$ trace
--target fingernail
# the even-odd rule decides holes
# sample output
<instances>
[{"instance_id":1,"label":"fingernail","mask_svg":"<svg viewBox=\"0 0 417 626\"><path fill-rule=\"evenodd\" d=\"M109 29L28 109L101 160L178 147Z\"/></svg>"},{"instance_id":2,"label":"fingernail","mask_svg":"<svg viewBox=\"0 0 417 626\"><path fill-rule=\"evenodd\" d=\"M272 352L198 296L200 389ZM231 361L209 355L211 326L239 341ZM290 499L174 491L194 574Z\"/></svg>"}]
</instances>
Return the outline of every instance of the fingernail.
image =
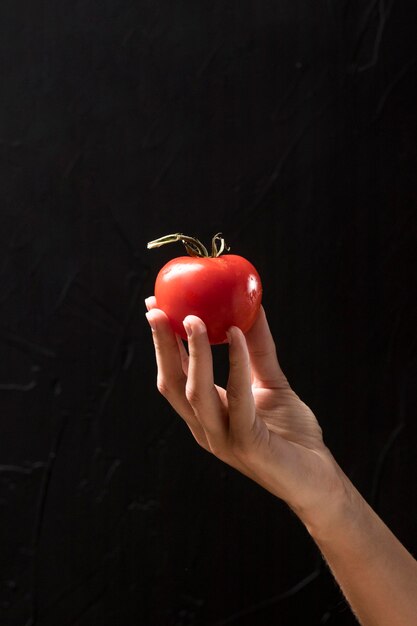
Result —
<instances>
[{"instance_id":1,"label":"fingernail","mask_svg":"<svg viewBox=\"0 0 417 626\"><path fill-rule=\"evenodd\" d=\"M151 298L149 297L144 300L145 304L146 307L149 312L150 309L149 302Z\"/></svg>"},{"instance_id":2,"label":"fingernail","mask_svg":"<svg viewBox=\"0 0 417 626\"><path fill-rule=\"evenodd\" d=\"M226 335L228 340L229 346L232 342L232 334L230 330L230 329L226 331Z\"/></svg>"},{"instance_id":3,"label":"fingernail","mask_svg":"<svg viewBox=\"0 0 417 626\"><path fill-rule=\"evenodd\" d=\"M152 330L154 333L156 330L156 325L155 320L151 318L148 314L147 312L145 315Z\"/></svg>"},{"instance_id":4,"label":"fingernail","mask_svg":"<svg viewBox=\"0 0 417 626\"><path fill-rule=\"evenodd\" d=\"M183 325L186 331L188 337L191 337L192 335L192 328L189 322L183 322Z\"/></svg>"}]
</instances>

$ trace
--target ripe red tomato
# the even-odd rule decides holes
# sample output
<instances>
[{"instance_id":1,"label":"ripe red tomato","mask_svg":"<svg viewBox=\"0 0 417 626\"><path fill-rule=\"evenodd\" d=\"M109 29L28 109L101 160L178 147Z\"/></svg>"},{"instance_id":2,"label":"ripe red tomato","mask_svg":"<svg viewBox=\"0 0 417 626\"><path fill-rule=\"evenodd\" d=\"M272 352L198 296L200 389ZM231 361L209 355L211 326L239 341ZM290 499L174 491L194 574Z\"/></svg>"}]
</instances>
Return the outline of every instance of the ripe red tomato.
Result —
<instances>
[{"instance_id":1,"label":"ripe red tomato","mask_svg":"<svg viewBox=\"0 0 417 626\"><path fill-rule=\"evenodd\" d=\"M256 318L261 304L262 288L260 277L254 266L242 256L220 253L215 246L215 238L219 239L217 234L213 240L213 248L219 256L183 256L172 259L158 273L155 285L155 295L158 308L164 311L170 320L173 330L186 340L186 335L182 322L187 315L195 315L201 318L206 325L210 344L227 343L226 330L232 325L237 326L245 333L249 330ZM193 254L197 251L195 247L185 246ZM157 247L153 241L147 247ZM177 236L179 241L182 235L177 234Z\"/></svg>"}]
</instances>

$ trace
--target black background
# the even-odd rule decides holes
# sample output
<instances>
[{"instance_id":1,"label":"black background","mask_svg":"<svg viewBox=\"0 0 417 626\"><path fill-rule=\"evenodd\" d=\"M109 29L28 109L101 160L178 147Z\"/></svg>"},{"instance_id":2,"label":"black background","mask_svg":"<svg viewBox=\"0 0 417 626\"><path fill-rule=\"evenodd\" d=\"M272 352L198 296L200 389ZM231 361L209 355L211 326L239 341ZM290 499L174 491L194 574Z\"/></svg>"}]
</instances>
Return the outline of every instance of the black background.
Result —
<instances>
[{"instance_id":1,"label":"black background","mask_svg":"<svg viewBox=\"0 0 417 626\"><path fill-rule=\"evenodd\" d=\"M0 386L1 408L0 469L0 622L8 626L219 626L352 624L356 623L309 535L284 504L198 447L184 424L156 390L156 367L143 299L152 294L157 271L170 257L184 253L179 245L147 252L146 241L174 231L199 236L208 245L213 233L222 231L233 253L245 256L258 268L264 283L264 304L283 368L292 386L317 415L329 446L344 470L408 548L417 553L416 443L417 439L416 259L417 133L416 35L417 6L414 0L331 1L105 0L2 0L0 14L1 79L0 132ZM227 347L218 345L214 350L217 382L226 382Z\"/></svg>"}]
</instances>

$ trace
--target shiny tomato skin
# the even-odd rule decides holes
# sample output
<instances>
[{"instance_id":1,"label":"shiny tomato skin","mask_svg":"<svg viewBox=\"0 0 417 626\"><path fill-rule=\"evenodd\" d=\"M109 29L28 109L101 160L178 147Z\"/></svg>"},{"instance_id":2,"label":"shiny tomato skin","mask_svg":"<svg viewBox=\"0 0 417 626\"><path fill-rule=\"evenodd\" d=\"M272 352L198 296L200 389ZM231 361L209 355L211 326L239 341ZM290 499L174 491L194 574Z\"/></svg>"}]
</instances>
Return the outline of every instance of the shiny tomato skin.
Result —
<instances>
[{"instance_id":1,"label":"shiny tomato skin","mask_svg":"<svg viewBox=\"0 0 417 626\"><path fill-rule=\"evenodd\" d=\"M250 329L258 314L262 297L262 287L260 277L254 266L244 258L237 255L225 254L218 257L199 257L183 256L172 259L159 271L155 285L155 295L158 308L164 311L170 320L173 330L183 338L187 338L182 322L187 315L197 315L206 324L210 345L227 343L226 330L232 325L237 326L245 333Z\"/></svg>"}]
</instances>

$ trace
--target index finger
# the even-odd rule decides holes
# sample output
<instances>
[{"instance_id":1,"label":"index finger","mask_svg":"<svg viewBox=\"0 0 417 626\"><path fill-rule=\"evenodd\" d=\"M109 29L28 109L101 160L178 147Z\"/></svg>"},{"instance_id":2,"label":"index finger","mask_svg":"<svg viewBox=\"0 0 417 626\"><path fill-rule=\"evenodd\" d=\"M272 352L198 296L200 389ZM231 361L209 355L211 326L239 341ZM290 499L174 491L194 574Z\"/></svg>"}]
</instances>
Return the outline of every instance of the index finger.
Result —
<instances>
[{"instance_id":1,"label":"index finger","mask_svg":"<svg viewBox=\"0 0 417 626\"><path fill-rule=\"evenodd\" d=\"M181 338L177 333L176 335L176 339L180 353L183 371L186 376L188 375L188 369L189 359L188 354L185 348ZM157 308L157 302L155 296L150 296L145 299L145 305L148 311L150 311Z\"/></svg>"}]
</instances>

